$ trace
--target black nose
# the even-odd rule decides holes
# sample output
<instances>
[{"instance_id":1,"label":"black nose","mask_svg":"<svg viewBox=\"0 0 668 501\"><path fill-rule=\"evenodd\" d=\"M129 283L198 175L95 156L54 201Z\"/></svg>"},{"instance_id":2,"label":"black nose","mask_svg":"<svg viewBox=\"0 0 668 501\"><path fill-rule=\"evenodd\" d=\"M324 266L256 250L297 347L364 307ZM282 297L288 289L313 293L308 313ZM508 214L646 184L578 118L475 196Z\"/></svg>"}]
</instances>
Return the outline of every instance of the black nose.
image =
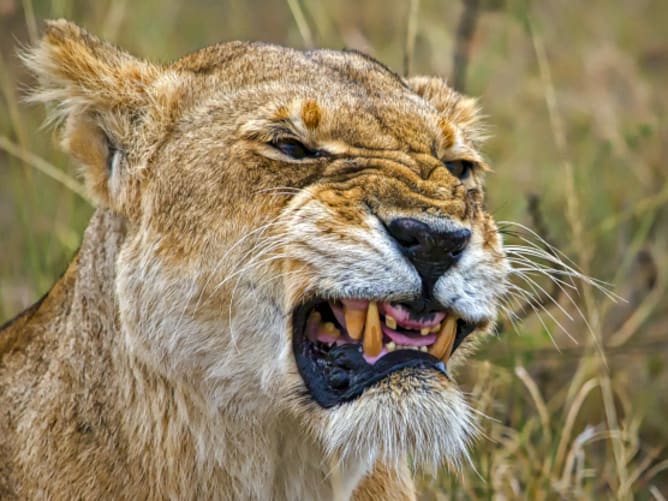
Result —
<instances>
[{"instance_id":1,"label":"black nose","mask_svg":"<svg viewBox=\"0 0 668 501\"><path fill-rule=\"evenodd\" d=\"M445 229L411 218L396 218L391 221L387 227L390 234L398 244L401 250L414 265L423 280L423 287L430 293L436 281L454 264L458 261L469 241L471 233L467 228L451 229Z\"/></svg>"}]
</instances>

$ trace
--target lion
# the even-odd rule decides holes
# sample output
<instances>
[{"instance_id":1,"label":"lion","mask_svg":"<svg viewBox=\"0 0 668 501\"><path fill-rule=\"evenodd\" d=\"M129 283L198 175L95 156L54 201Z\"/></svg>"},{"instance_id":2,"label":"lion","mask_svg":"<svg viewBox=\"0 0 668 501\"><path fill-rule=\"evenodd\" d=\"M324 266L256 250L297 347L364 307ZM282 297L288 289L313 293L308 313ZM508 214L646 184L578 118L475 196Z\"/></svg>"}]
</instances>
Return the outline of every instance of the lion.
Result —
<instances>
[{"instance_id":1,"label":"lion","mask_svg":"<svg viewBox=\"0 0 668 501\"><path fill-rule=\"evenodd\" d=\"M496 225L484 205L483 180L488 167L480 151L485 129L476 100L454 92L441 77L402 77L371 57L353 50L296 50L263 43L231 42L208 47L164 65L134 57L65 20L47 21L42 39L22 57L38 79L31 100L48 104L65 149L78 164L96 208L76 255L50 292L0 330L0 499L415 499L414 468L464 464L476 427L475 416L452 375L490 330L507 285L508 263Z\"/></svg>"}]
</instances>

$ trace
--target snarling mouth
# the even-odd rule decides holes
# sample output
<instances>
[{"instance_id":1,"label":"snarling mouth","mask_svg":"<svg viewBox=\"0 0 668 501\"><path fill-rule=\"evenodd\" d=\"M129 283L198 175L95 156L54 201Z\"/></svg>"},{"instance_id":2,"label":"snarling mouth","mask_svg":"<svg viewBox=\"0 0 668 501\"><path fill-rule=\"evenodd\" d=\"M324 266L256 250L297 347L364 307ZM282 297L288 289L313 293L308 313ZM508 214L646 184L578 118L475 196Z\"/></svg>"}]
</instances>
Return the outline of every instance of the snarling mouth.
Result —
<instances>
[{"instance_id":1,"label":"snarling mouth","mask_svg":"<svg viewBox=\"0 0 668 501\"><path fill-rule=\"evenodd\" d=\"M327 408L356 398L368 387L395 371L409 367L436 370L446 375L446 364L454 351L464 338L474 330L475 325L458 318L453 312L439 311L418 315L403 305L388 302L359 299L343 299L332 301L312 301L295 308L293 315L293 347L299 371L312 398L323 407Z\"/></svg>"}]
</instances>

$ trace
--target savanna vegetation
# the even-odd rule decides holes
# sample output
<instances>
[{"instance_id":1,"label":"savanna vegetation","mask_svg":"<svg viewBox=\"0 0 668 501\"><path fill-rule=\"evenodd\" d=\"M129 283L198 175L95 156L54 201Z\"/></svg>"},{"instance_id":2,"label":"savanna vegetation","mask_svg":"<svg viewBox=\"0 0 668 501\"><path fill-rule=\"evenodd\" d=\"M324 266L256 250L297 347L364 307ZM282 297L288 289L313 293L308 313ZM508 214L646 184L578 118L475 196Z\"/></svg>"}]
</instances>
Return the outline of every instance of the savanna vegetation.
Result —
<instances>
[{"instance_id":1,"label":"savanna vegetation","mask_svg":"<svg viewBox=\"0 0 668 501\"><path fill-rule=\"evenodd\" d=\"M400 73L443 75L468 93L479 96L488 117L490 138L484 151L495 171L488 176L488 202L501 225L513 262L518 289L508 298L498 332L458 375L480 417L481 436L461 471L420 472L421 496L425 499L661 499L668 498L668 164L668 37L668 3L660 0L634 0L571 2L560 0L373 0L362 2L350 0L190 0L103 1L61 0L0 0L0 322L8 319L46 292L75 251L92 210L69 160L60 152L50 129L40 129L45 111L21 102L32 82L16 56L17 48L37 39L42 18L66 17L140 55L165 61L223 39L257 39L299 47L358 48L376 57ZM572 273L559 260L605 283L570 280ZM554 246L566 257L556 260Z\"/></svg>"}]
</instances>

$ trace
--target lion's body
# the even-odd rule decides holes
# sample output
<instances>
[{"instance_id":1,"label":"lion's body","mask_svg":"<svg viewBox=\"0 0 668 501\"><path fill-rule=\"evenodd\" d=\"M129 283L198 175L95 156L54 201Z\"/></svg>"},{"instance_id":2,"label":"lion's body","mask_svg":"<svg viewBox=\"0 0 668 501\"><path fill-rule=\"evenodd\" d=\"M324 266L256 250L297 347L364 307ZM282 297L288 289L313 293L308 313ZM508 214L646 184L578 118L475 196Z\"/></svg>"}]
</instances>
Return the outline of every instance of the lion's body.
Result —
<instances>
[{"instance_id":1,"label":"lion's body","mask_svg":"<svg viewBox=\"0 0 668 501\"><path fill-rule=\"evenodd\" d=\"M364 55L326 51L305 53L265 45L233 43L209 48L164 67L141 61L93 38L72 25L61 21L50 24L43 42L25 58L41 79L36 100L59 102L56 119L63 122L63 145L83 166L86 183L98 204L77 256L51 291L40 302L0 329L0 499L348 499L410 499L414 496L407 456L426 463L458 462L472 429L468 410L452 381L438 373L395 372L354 400L326 410L308 398L290 344L294 306L314 295L405 299L420 292L420 278L388 241L379 222L404 213L463 222L474 231L466 257L434 288L441 305L485 329L493 315L505 274L505 261L492 219L483 211L479 171L462 183L448 173L438 158L457 155L482 164L477 152L476 111L473 102L449 90L440 80L416 79L408 83ZM287 130L329 153L322 159L293 160L267 144ZM464 348L452 357L452 368L463 360Z\"/></svg>"},{"instance_id":2,"label":"lion's body","mask_svg":"<svg viewBox=\"0 0 668 501\"><path fill-rule=\"evenodd\" d=\"M0 499L70 499L73 492L80 499L326 499L331 497L327 464L315 443L305 443L303 436L289 432L298 426L285 415L206 416L207 410L185 385L178 388L128 356L118 335L118 315L113 290L115 260L123 232L122 223L112 214L101 209L93 218L78 256L44 299L18 317L0 332L0 410ZM395 475L381 470L364 482L357 498L379 499L376 493L391 493L390 499L411 498L408 471Z\"/></svg>"}]
</instances>

